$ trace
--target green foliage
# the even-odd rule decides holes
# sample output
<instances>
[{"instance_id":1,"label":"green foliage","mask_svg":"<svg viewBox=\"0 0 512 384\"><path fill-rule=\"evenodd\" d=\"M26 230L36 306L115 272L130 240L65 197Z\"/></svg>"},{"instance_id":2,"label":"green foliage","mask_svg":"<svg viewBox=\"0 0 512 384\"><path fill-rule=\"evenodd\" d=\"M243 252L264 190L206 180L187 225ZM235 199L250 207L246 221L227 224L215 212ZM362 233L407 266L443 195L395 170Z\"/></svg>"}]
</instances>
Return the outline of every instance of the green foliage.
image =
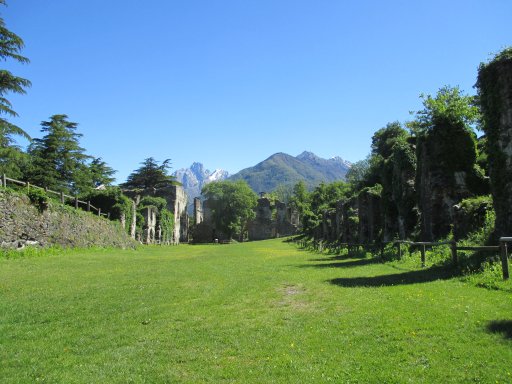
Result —
<instances>
[{"instance_id":1,"label":"green foliage","mask_svg":"<svg viewBox=\"0 0 512 384\"><path fill-rule=\"evenodd\" d=\"M30 159L28 155L17 147L13 145L2 147L0 145L0 175L5 174L9 177L21 180L26 179L25 175L27 171L29 164Z\"/></svg>"},{"instance_id":2,"label":"green foliage","mask_svg":"<svg viewBox=\"0 0 512 384\"><path fill-rule=\"evenodd\" d=\"M345 182L341 181L327 184L322 183L313 190L309 195L307 199L307 204L302 205L302 221L304 233L308 236L313 237L317 234L323 219L324 211L331 209L335 209L338 201L347 199L351 193L349 184Z\"/></svg>"},{"instance_id":3,"label":"green foliage","mask_svg":"<svg viewBox=\"0 0 512 384\"><path fill-rule=\"evenodd\" d=\"M278 201L285 203L289 203L293 195L293 192L294 186L290 184L280 184L269 194L271 195L273 200Z\"/></svg>"},{"instance_id":4,"label":"green foliage","mask_svg":"<svg viewBox=\"0 0 512 384\"><path fill-rule=\"evenodd\" d=\"M310 195L307 189L306 185L304 181L300 181L294 185L292 195L290 198L289 203L297 208L300 216L302 216L308 205L310 200Z\"/></svg>"},{"instance_id":5,"label":"green foliage","mask_svg":"<svg viewBox=\"0 0 512 384\"><path fill-rule=\"evenodd\" d=\"M160 212L167 208L167 202L164 198L160 197L146 196L140 200L140 202L138 206L140 210L140 208L149 207L153 207L157 209L157 212Z\"/></svg>"},{"instance_id":6,"label":"green foliage","mask_svg":"<svg viewBox=\"0 0 512 384\"><path fill-rule=\"evenodd\" d=\"M249 221L255 217L254 209L257 203L257 195L249 186L245 181L239 180L234 182L230 181L212 182L203 187L202 194L208 202L208 205L212 212L212 220L217 230L221 231L230 239L236 235L242 239L246 232Z\"/></svg>"},{"instance_id":7,"label":"green foliage","mask_svg":"<svg viewBox=\"0 0 512 384\"><path fill-rule=\"evenodd\" d=\"M173 213L164 208L159 213L158 219L161 227L162 233L161 243L165 244L169 244L172 240L172 235L174 230L175 222L175 218Z\"/></svg>"},{"instance_id":8,"label":"green foliage","mask_svg":"<svg viewBox=\"0 0 512 384\"><path fill-rule=\"evenodd\" d=\"M406 130L402 128L401 124L398 122L394 122L392 123L388 123L385 128L383 128L374 133L371 146L373 155L379 155L386 160L389 156L390 157L393 151L393 146L398 142L402 142L406 140L409 135Z\"/></svg>"},{"instance_id":9,"label":"green foliage","mask_svg":"<svg viewBox=\"0 0 512 384\"><path fill-rule=\"evenodd\" d=\"M145 192L151 192L155 190L178 184L173 176L169 175L168 172L170 168L170 159L166 159L159 165L157 161L154 158L150 157L141 162L141 167L131 173L128 177L125 183L121 184L122 188L134 190L139 190Z\"/></svg>"},{"instance_id":10,"label":"green foliage","mask_svg":"<svg viewBox=\"0 0 512 384\"><path fill-rule=\"evenodd\" d=\"M175 219L174 214L167 209L167 201L161 197L145 196L140 201L138 206L137 223L137 227L140 233L141 232L145 224L143 215L141 213L144 209L149 207L156 209L157 227L160 226L162 232L160 240L162 244L169 244L172 240L173 232L175 224Z\"/></svg>"},{"instance_id":11,"label":"green foliage","mask_svg":"<svg viewBox=\"0 0 512 384\"><path fill-rule=\"evenodd\" d=\"M113 176L116 172L115 170L110 167L100 158L94 158L89 165L90 179L91 177L92 184L96 187L103 185L104 186L110 186L115 179Z\"/></svg>"},{"instance_id":12,"label":"green foliage","mask_svg":"<svg viewBox=\"0 0 512 384\"><path fill-rule=\"evenodd\" d=\"M4 149L12 145L14 142L13 136L21 136L30 139L29 135L21 128L7 121L2 115L7 115L11 117L16 117L17 113L12 109L12 105L6 97L8 93L26 94L25 88L30 87L31 84L29 80L16 76L6 70L0 70L0 148ZM24 46L24 42L19 36L8 30L3 19L4 18L0 18L0 60L4 61L11 59L20 63L29 63L28 59L20 54ZM3 0L0 5L6 5ZM0 152L0 156L5 155Z\"/></svg>"},{"instance_id":13,"label":"green foliage","mask_svg":"<svg viewBox=\"0 0 512 384\"><path fill-rule=\"evenodd\" d=\"M45 192L45 191L38 188L31 188L27 193L27 195L32 203L37 207L40 212L41 212L48 208L49 198Z\"/></svg>"},{"instance_id":14,"label":"green foliage","mask_svg":"<svg viewBox=\"0 0 512 384\"><path fill-rule=\"evenodd\" d=\"M501 118L510 112L503 109L510 105L508 90L504 89L510 85L505 82L512 66L512 47L508 47L499 53L488 63L481 63L478 73L477 87L479 100L483 118L483 129L486 134L489 171L497 215L496 231L500 235L507 235L510 212L509 201L510 191L509 182L512 177L509 165L509 156L504 152L503 148L510 145L507 141L501 122Z\"/></svg>"},{"instance_id":15,"label":"green foliage","mask_svg":"<svg viewBox=\"0 0 512 384\"><path fill-rule=\"evenodd\" d=\"M46 133L42 139L37 138L33 140L29 147L29 154L32 160L32 166L29 173L29 179L34 184L54 190L78 194L86 192L93 186L87 174L86 160L90 158L79 144L79 140L82 135L75 132L77 127L77 123L70 122L67 115L62 114L51 116L50 120L41 122L41 132Z\"/></svg>"},{"instance_id":16,"label":"green foliage","mask_svg":"<svg viewBox=\"0 0 512 384\"><path fill-rule=\"evenodd\" d=\"M415 113L416 119L408 123L408 127L417 135L441 126L460 126L472 133L472 127L479 121L480 117L479 109L476 104L476 100L474 96L470 96L463 94L459 87L453 87L445 86L438 91L435 97L428 95L421 94L420 96L423 100L424 109L420 110Z\"/></svg>"},{"instance_id":17,"label":"green foliage","mask_svg":"<svg viewBox=\"0 0 512 384\"><path fill-rule=\"evenodd\" d=\"M125 231L127 231L132 218L133 203L131 199L124 195L119 187L110 187L104 190L91 190L88 194L81 195L81 200L90 201L93 206L100 208L103 213L110 213L110 220L119 220L123 217L125 218L126 226Z\"/></svg>"}]
</instances>

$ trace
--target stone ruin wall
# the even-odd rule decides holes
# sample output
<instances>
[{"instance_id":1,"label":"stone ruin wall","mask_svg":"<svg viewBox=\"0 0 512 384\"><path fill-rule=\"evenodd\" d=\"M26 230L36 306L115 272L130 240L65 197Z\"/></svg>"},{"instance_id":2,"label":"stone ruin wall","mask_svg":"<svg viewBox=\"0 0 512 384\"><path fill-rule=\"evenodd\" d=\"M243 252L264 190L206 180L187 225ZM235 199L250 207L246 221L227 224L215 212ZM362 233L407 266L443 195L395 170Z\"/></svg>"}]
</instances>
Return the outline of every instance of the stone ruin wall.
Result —
<instances>
[{"instance_id":1,"label":"stone ruin wall","mask_svg":"<svg viewBox=\"0 0 512 384\"><path fill-rule=\"evenodd\" d=\"M50 201L46 209L40 210L32 204L27 196L5 191L0 191L0 248L9 248L20 249L28 245L45 247L55 245L66 247L91 247L95 246L104 247L134 248L136 244L125 231L119 222L115 222L78 209L72 209Z\"/></svg>"},{"instance_id":2,"label":"stone ruin wall","mask_svg":"<svg viewBox=\"0 0 512 384\"><path fill-rule=\"evenodd\" d=\"M281 202L272 205L269 199L265 198L260 198L255 209L256 217L248 226L248 234L249 240L262 240L292 235L297 233L300 226L298 210L292 208ZM192 241L195 243L209 243L215 240L221 241L225 240L229 240L223 233L216 229L211 219L211 211L208 206L208 200L202 202L199 198L194 201L195 222L196 224L192 230Z\"/></svg>"},{"instance_id":3,"label":"stone ruin wall","mask_svg":"<svg viewBox=\"0 0 512 384\"><path fill-rule=\"evenodd\" d=\"M512 236L512 58L510 53L480 68L478 83L486 125L485 129L489 147L489 167L491 182L491 187L496 215L496 236Z\"/></svg>"},{"instance_id":4,"label":"stone ruin wall","mask_svg":"<svg viewBox=\"0 0 512 384\"><path fill-rule=\"evenodd\" d=\"M188 216L187 209L188 197L183 187L179 185L175 185L173 186L167 187L157 191L155 195L163 198L167 201L167 208L174 216L174 230L172 236L172 243L176 245L182 242L188 242Z\"/></svg>"}]
</instances>

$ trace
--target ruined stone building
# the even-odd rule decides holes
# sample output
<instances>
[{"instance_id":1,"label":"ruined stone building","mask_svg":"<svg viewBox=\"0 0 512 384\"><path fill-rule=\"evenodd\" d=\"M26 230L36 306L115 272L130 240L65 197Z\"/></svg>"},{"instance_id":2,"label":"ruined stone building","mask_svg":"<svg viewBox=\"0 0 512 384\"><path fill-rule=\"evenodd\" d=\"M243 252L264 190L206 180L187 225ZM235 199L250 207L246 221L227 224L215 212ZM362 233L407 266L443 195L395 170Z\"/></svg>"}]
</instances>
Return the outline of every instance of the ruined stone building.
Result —
<instances>
[{"instance_id":1,"label":"ruined stone building","mask_svg":"<svg viewBox=\"0 0 512 384\"><path fill-rule=\"evenodd\" d=\"M161 197L166 201L168 210L174 215L174 229L169 239L162 239L162 228L157 225L157 213L155 209L151 207L146 207L142 212L144 219L144 226L141 233L137 235L137 239L145 244L166 243L177 244L188 241L188 229L187 196L182 186L175 185L142 193L143 196ZM136 235L136 212L141 196L140 192L130 191L124 191L133 201L133 210L132 221L130 231L131 236L135 239Z\"/></svg>"},{"instance_id":2,"label":"ruined stone building","mask_svg":"<svg viewBox=\"0 0 512 384\"><path fill-rule=\"evenodd\" d=\"M187 205L188 199L183 187L179 185L173 185L156 191L155 196L164 198L167 202L167 208L174 216L175 221L172 239L172 244L178 244L181 242L188 242L188 222Z\"/></svg>"},{"instance_id":3,"label":"ruined stone building","mask_svg":"<svg viewBox=\"0 0 512 384\"><path fill-rule=\"evenodd\" d=\"M260 198L255 209L256 216L254 220L249 223L248 232L248 236L249 240L261 240L292 235L297 233L300 224L297 210L290 207L284 203L278 202L272 205L270 200L266 198ZM198 243L208 243L218 239L218 241L229 240L227 236L217 229L212 221L210 208L207 200L203 202L199 199L194 199L194 227L192 231L193 242Z\"/></svg>"}]
</instances>

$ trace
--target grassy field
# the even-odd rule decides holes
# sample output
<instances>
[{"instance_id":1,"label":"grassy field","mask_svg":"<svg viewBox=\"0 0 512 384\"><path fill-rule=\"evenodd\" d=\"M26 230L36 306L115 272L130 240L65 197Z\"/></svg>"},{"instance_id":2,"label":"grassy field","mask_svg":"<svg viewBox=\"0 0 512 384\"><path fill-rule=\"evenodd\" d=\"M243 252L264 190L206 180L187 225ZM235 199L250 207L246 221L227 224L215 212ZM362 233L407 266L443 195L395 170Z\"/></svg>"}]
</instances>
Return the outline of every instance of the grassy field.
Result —
<instances>
[{"instance_id":1,"label":"grassy field","mask_svg":"<svg viewBox=\"0 0 512 384\"><path fill-rule=\"evenodd\" d=\"M0 260L0 383L128 383L132 382L229 383L512 383L512 296L509 292L484 289L465 282L445 270L412 270L399 264L381 264L372 259L313 254L278 240L242 244L165 247L144 247L136 251L72 251L62 254Z\"/></svg>"}]
</instances>

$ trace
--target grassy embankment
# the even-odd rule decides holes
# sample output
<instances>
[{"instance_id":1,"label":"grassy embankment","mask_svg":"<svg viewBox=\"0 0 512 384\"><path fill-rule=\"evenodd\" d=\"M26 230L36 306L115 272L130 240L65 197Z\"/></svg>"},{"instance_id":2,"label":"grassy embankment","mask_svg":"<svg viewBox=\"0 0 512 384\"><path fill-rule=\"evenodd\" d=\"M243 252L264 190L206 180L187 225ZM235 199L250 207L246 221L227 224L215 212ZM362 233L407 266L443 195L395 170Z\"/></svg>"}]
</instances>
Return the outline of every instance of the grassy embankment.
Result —
<instances>
[{"instance_id":1,"label":"grassy embankment","mask_svg":"<svg viewBox=\"0 0 512 384\"><path fill-rule=\"evenodd\" d=\"M0 260L0 382L5 383L30 382L94 383L159 382L317 383L324 382L397 383L471 382L503 383L512 381L512 298L510 292L475 287L443 270L427 271L411 270L406 263L381 264L372 259L313 254L277 240L222 246L143 247L136 251L69 251L63 254Z\"/></svg>"}]
</instances>

